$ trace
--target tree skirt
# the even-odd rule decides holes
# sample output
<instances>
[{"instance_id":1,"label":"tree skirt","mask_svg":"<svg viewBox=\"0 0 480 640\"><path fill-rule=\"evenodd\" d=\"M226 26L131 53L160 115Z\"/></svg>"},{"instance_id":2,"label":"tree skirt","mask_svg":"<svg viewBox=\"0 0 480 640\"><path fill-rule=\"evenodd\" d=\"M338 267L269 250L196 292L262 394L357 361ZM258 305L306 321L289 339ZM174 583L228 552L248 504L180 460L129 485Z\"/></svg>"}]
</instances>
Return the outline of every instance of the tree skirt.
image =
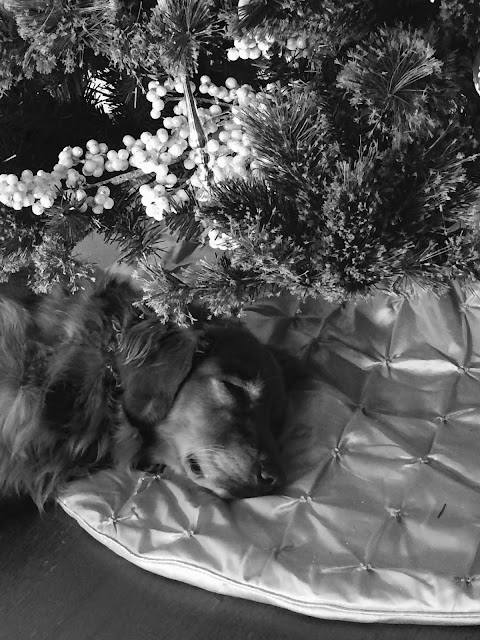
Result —
<instances>
[{"instance_id":1,"label":"tree skirt","mask_svg":"<svg viewBox=\"0 0 480 640\"><path fill-rule=\"evenodd\" d=\"M261 601L313 616L354 621L443 624L480 624L480 287L465 293L456 284L442 298L420 291L409 301L380 292L366 302L339 307L315 301L301 307L292 299L270 299L257 304L246 316L246 324L259 338L301 359L307 374L294 380L289 389L290 407L283 441L288 478L288 485L280 495L224 502L166 469L161 476L118 471L98 473L90 479L72 484L59 500L63 508L92 536L126 559L146 570L221 593Z\"/></svg>"}]
</instances>

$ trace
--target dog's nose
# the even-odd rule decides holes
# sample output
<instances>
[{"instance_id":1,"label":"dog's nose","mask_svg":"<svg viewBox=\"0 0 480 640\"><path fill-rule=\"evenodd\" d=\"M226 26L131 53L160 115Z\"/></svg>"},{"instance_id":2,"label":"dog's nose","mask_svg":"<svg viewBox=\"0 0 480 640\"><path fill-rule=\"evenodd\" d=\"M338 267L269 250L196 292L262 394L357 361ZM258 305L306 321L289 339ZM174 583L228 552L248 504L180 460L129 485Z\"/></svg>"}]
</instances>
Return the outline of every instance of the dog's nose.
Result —
<instances>
[{"instance_id":1,"label":"dog's nose","mask_svg":"<svg viewBox=\"0 0 480 640\"><path fill-rule=\"evenodd\" d=\"M257 474L257 482L259 486L266 491L273 491L281 482L281 474L278 468L272 463L263 461L259 463Z\"/></svg>"}]
</instances>

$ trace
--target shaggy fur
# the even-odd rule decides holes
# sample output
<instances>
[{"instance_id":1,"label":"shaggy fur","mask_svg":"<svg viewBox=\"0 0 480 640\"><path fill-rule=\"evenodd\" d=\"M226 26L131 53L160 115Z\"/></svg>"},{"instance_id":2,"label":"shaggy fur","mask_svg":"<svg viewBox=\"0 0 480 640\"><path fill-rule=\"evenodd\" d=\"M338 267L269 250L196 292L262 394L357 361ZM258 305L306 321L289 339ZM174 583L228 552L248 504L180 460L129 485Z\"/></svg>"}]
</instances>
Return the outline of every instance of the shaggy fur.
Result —
<instances>
[{"instance_id":1,"label":"shaggy fur","mask_svg":"<svg viewBox=\"0 0 480 640\"><path fill-rule=\"evenodd\" d=\"M165 326L152 317L145 318L134 304L139 295L128 278L118 275L108 275L73 298L59 292L46 296L19 297L11 294L0 296L0 494L28 493L40 507L69 481L107 465L142 465L167 464L186 474L196 483L226 498L269 493L282 482L274 434L281 422L284 396L280 371L270 352L248 333L238 328L205 325L191 330Z\"/></svg>"}]
</instances>

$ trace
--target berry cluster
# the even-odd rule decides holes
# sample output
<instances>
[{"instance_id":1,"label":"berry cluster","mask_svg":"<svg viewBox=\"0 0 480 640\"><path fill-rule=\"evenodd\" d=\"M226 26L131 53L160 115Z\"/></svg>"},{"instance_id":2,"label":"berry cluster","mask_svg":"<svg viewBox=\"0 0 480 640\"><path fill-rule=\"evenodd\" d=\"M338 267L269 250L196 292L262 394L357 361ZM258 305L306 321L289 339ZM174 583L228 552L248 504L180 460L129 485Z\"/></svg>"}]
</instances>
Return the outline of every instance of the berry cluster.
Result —
<instances>
[{"instance_id":1,"label":"berry cluster","mask_svg":"<svg viewBox=\"0 0 480 640\"><path fill-rule=\"evenodd\" d=\"M32 207L33 213L40 215L46 208L50 208L53 204L56 196L57 183L47 172L39 171L36 176L29 170L24 170L19 178L14 174L0 174L0 202L3 204L16 210L20 210L25 207Z\"/></svg>"},{"instance_id":2,"label":"berry cluster","mask_svg":"<svg viewBox=\"0 0 480 640\"><path fill-rule=\"evenodd\" d=\"M164 82L150 81L146 97L152 104L151 117L160 120L167 101L175 102L172 115L163 118L162 125L155 133L145 132L137 139L129 135L123 137L124 148L110 151L105 143L92 140L87 141L85 150L77 146L63 148L51 173L39 170L35 176L30 170L24 170L19 178L13 174L0 174L0 202L17 210L30 206L35 215L42 215L59 198L68 201L70 207L85 212L90 208L94 214L101 214L103 210L113 208L114 202L107 185L94 185L105 173L124 172L132 167L152 177L151 183L140 186L139 191L146 215L161 220L174 202L180 203L189 199L188 190L205 190L204 171L205 161L213 180L218 182L232 176L244 176L256 167L248 137L242 128L237 109L252 102L256 95L250 85L241 85L233 78L227 78L224 86L216 86L208 76L201 76L198 91L202 105L198 109L199 118L208 140L203 154L189 143L191 131L187 117L187 104L183 94L184 88L181 80L169 78ZM212 247L225 248L231 245L230 238L213 230L207 236Z\"/></svg>"},{"instance_id":3,"label":"berry cluster","mask_svg":"<svg viewBox=\"0 0 480 640\"><path fill-rule=\"evenodd\" d=\"M51 208L59 196L67 199L71 206L85 212L91 206L93 213L100 213L105 209L110 209L115 205L107 186L100 186L94 196L87 196L87 189L95 188L95 185L88 185L86 178L90 176L100 179L105 171L122 171L128 168L128 154L127 150L109 151L106 144L91 140L86 145L87 150L83 159L84 151L79 147L65 147L58 156L58 161L51 172L40 170L35 175L29 170L24 170L19 177L13 174L0 174L0 202L16 210L20 210L25 207L30 207L35 215L42 215L46 210ZM74 168L81 164L83 165L80 171Z\"/></svg>"},{"instance_id":4,"label":"berry cluster","mask_svg":"<svg viewBox=\"0 0 480 640\"><path fill-rule=\"evenodd\" d=\"M160 219L169 208L169 197L179 201L189 198L184 187L189 186L199 190L204 188L199 168L203 161L200 151L191 147L188 142L190 133L185 98L175 98L171 94L183 94L183 83L168 78L164 83L153 81L149 83L147 97L152 104L152 114L160 117L165 107L165 97L170 94L168 99L176 101L173 111L174 115L163 118L163 126L155 135L144 133L138 141L131 141L131 165L141 168L146 173L155 173L157 185L153 187L145 185L141 190L142 202L145 206L147 215ZM252 157L248 138L243 131L235 115L237 106L252 100L255 94L249 85L239 86L235 78L227 78L224 86L216 86L207 75L200 77L198 91L210 105L198 108L199 119L208 138L205 150L208 155L208 167L215 181L220 181L231 175L245 175L251 167ZM179 172L182 168L186 175L182 181ZM175 167L176 174L171 172L170 165ZM192 91L197 90L192 82ZM179 188L175 191L173 187L178 184Z\"/></svg>"},{"instance_id":5,"label":"berry cluster","mask_svg":"<svg viewBox=\"0 0 480 640\"><path fill-rule=\"evenodd\" d=\"M218 249L223 251L232 250L238 246L236 242L228 235L215 229L210 229L208 232L208 237L209 245L214 249Z\"/></svg>"},{"instance_id":6,"label":"berry cluster","mask_svg":"<svg viewBox=\"0 0 480 640\"><path fill-rule=\"evenodd\" d=\"M227 56L230 61L235 61L240 58L245 60L250 59L255 60L261 57L270 58L272 54L271 49L274 42L273 38L266 36L262 39L252 34L234 40L234 47L227 50ZM308 43L305 35L295 35L287 38L287 40L282 44L287 56L304 57L308 54Z\"/></svg>"}]
</instances>

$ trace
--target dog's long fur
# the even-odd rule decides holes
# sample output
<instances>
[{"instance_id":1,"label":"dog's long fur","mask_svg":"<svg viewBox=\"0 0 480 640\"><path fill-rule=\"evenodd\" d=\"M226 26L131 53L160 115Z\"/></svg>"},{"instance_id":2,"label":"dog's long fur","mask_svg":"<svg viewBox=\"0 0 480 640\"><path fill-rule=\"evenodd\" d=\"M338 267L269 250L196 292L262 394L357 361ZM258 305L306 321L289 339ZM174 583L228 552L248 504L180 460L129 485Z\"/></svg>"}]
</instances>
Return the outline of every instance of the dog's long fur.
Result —
<instances>
[{"instance_id":1,"label":"dog's long fur","mask_svg":"<svg viewBox=\"0 0 480 640\"><path fill-rule=\"evenodd\" d=\"M271 492L281 482L274 432L282 417L283 390L280 371L269 351L244 330L207 325L190 329L166 326L151 317L144 318L134 303L140 295L127 277L118 275L108 275L72 298L60 292L39 297L0 295L0 494L28 493L40 507L69 481L106 465L168 464L224 498Z\"/></svg>"}]
</instances>

